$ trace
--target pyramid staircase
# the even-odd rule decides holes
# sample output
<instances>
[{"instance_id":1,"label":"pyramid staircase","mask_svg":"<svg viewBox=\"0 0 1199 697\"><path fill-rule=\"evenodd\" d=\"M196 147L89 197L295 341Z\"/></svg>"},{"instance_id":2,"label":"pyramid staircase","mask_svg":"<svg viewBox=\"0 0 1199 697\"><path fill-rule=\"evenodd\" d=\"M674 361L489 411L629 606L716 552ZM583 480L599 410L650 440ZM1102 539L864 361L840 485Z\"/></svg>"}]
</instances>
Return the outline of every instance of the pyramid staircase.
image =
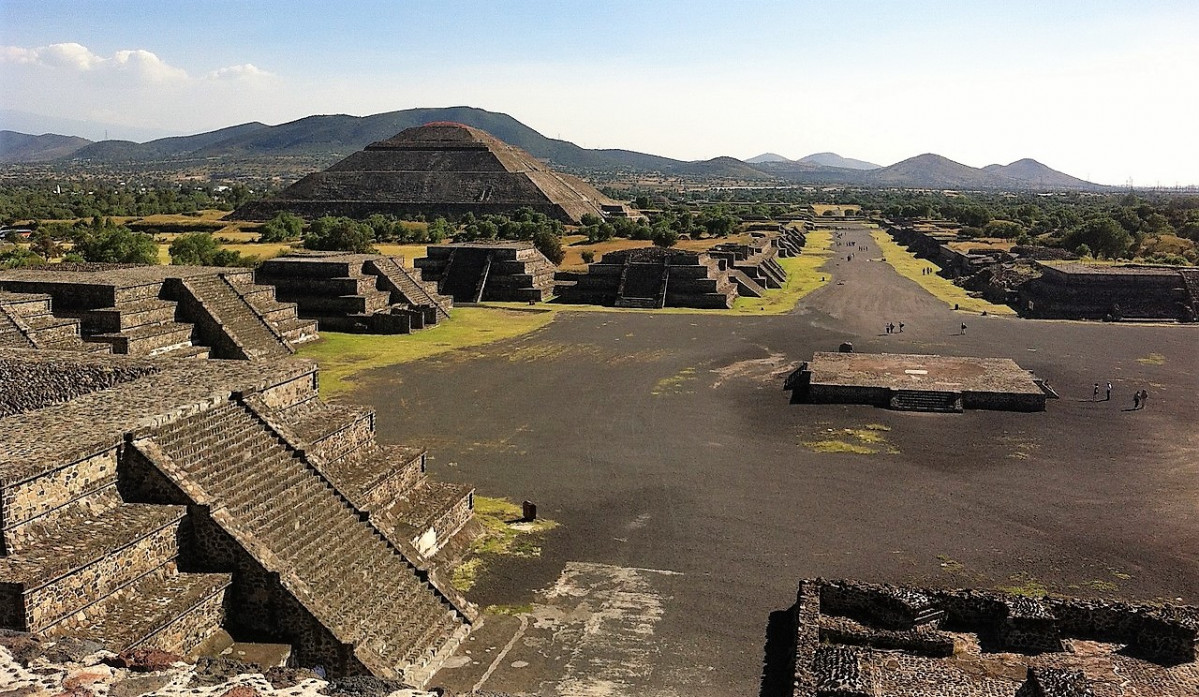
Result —
<instances>
[{"instance_id":1,"label":"pyramid staircase","mask_svg":"<svg viewBox=\"0 0 1199 697\"><path fill-rule=\"evenodd\" d=\"M107 464L98 456L35 475L29 480L4 482L3 547L0 563L0 626L50 637L69 636L94 639L115 653L140 646L187 654L197 647L225 620L225 594L232 576L221 573L181 573L177 566L179 531L186 507L124 503L117 492L115 454Z\"/></svg>"},{"instance_id":2,"label":"pyramid staircase","mask_svg":"<svg viewBox=\"0 0 1199 697\"><path fill-rule=\"evenodd\" d=\"M295 352L282 333L250 304L248 300L221 274L183 278L172 284L175 294L188 304L193 321L212 326L214 338L222 344L222 353L227 357L247 360L285 357Z\"/></svg>"},{"instance_id":3,"label":"pyramid staircase","mask_svg":"<svg viewBox=\"0 0 1199 697\"><path fill-rule=\"evenodd\" d=\"M273 576L290 596L347 648L363 671L420 685L469 630L474 611L451 592L440 589L435 576L421 566L418 554L391 540L372 524L371 515L343 493L328 472L353 470L348 463L377 453L372 431L358 417L311 444L282 422L300 423L299 429L312 429L339 409L312 402L304 413L299 407L286 418L252 397L245 400L231 399L159 427L133 442L134 447L193 502L208 509L210 519ZM339 471L325 460L331 454L348 459ZM411 463L397 477L418 478Z\"/></svg>"}]
</instances>

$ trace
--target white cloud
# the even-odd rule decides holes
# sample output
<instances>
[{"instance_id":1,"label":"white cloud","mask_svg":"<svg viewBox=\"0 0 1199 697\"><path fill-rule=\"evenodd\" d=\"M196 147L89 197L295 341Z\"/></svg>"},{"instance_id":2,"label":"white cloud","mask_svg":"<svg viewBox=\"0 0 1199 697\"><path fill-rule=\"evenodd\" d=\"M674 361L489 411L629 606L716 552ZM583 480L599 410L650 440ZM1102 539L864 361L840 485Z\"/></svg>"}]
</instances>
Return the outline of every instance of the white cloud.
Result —
<instances>
[{"instance_id":1,"label":"white cloud","mask_svg":"<svg viewBox=\"0 0 1199 697\"><path fill-rule=\"evenodd\" d=\"M36 66L69 74L118 75L145 83L182 83L194 79L182 68L169 64L153 52L143 49L117 50L109 57L98 55L79 43L69 42L33 48L13 46L0 47L0 62L21 66ZM248 63L220 68L204 75L203 79L214 80L240 79L272 76L268 72Z\"/></svg>"},{"instance_id":2,"label":"white cloud","mask_svg":"<svg viewBox=\"0 0 1199 697\"><path fill-rule=\"evenodd\" d=\"M252 64L247 63L233 66L224 67L208 73L204 77L208 80L238 80L275 77L273 73L262 69Z\"/></svg>"}]
</instances>

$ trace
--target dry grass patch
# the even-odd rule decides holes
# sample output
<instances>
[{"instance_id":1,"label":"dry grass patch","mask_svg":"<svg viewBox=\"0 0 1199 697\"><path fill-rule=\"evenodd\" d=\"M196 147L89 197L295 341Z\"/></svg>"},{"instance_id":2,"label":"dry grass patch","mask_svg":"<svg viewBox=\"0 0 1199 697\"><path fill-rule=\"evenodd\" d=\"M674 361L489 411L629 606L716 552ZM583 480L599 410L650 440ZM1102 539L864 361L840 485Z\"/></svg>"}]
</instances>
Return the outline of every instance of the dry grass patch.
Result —
<instances>
[{"instance_id":1,"label":"dry grass patch","mask_svg":"<svg viewBox=\"0 0 1199 697\"><path fill-rule=\"evenodd\" d=\"M884 454L897 454L901 452L891 444L885 434L892 429L880 424L869 424L861 428L824 429L824 432L800 441L800 445L813 452L826 453L841 453L865 455Z\"/></svg>"}]
</instances>

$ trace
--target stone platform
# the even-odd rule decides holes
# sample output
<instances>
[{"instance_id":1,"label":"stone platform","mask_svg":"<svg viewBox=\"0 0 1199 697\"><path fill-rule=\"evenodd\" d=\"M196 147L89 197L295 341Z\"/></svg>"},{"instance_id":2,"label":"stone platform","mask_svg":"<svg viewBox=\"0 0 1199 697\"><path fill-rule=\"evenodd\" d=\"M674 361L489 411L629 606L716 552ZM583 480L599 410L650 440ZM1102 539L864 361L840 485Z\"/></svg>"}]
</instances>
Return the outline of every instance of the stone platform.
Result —
<instances>
[{"instance_id":1,"label":"stone platform","mask_svg":"<svg viewBox=\"0 0 1199 697\"><path fill-rule=\"evenodd\" d=\"M877 354L817 352L811 361L805 362L785 380L784 389L792 391L793 402L866 404L912 411L960 412L964 409L990 409L1020 411L1044 411L1047 394L1040 380L1010 359L961 357L912 354Z\"/></svg>"}]
</instances>

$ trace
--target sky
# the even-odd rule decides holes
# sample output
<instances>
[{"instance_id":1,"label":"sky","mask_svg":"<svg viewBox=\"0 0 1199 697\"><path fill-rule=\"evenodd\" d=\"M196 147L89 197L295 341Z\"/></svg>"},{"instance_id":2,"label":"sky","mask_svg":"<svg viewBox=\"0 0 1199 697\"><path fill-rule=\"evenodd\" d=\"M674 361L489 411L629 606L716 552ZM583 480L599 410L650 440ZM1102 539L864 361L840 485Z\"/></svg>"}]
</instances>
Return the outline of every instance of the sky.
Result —
<instances>
[{"instance_id":1,"label":"sky","mask_svg":"<svg viewBox=\"0 0 1199 697\"><path fill-rule=\"evenodd\" d=\"M930 151L974 167L1031 157L1075 176L1105 184L1152 186L1199 185L1199 3L1195 0L842 0L484 1L230 0L157 2L113 0L0 0L0 105L7 123L50 124L75 135L143 140L160 135L196 133L250 121L278 124L313 114L369 114L417 107L472 106L508 114L544 134L591 148L623 148L688 160L728 155L744 159L769 151L791 158L827 151L886 165Z\"/></svg>"}]
</instances>

